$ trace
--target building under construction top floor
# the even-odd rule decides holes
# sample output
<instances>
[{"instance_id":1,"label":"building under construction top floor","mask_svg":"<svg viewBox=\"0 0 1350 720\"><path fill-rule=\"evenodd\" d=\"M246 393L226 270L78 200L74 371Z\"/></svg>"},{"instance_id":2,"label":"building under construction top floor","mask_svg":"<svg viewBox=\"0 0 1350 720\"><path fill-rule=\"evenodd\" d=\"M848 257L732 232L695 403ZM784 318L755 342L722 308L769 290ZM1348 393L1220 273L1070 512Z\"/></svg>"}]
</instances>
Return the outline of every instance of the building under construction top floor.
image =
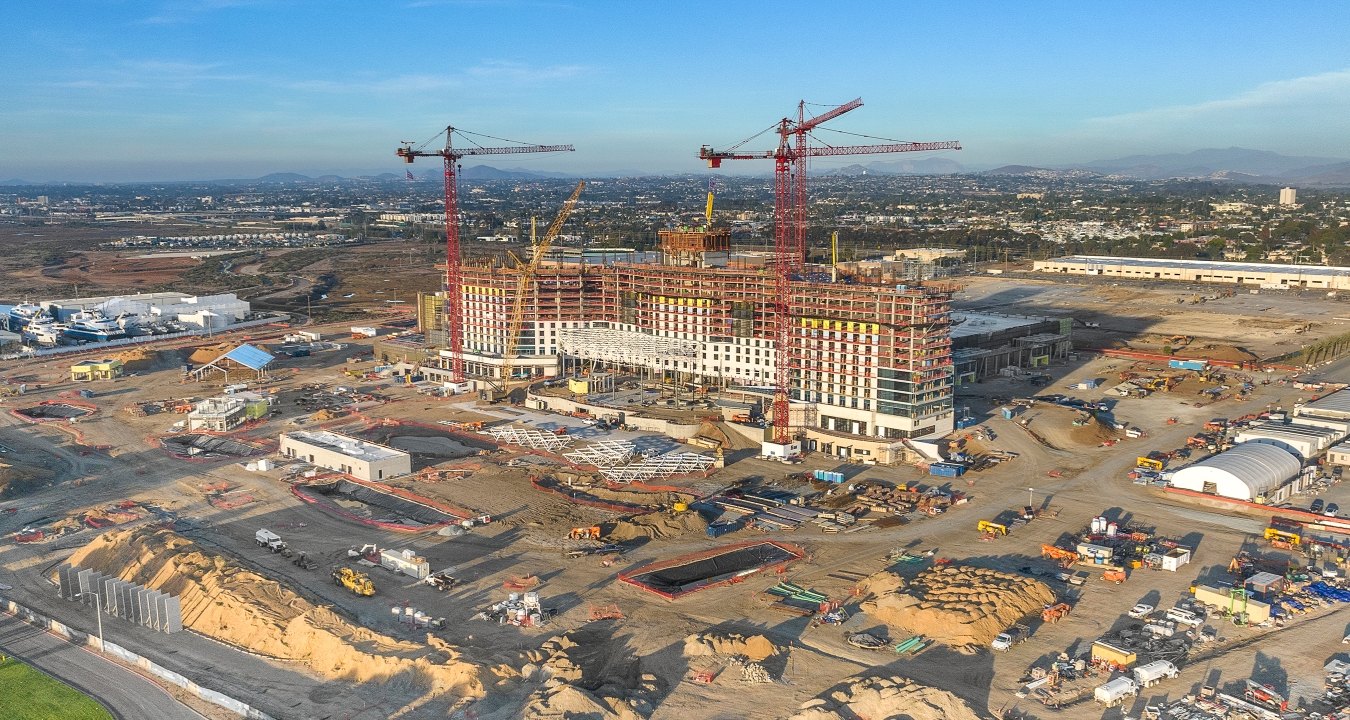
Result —
<instances>
[{"instance_id":1,"label":"building under construction top floor","mask_svg":"<svg viewBox=\"0 0 1350 720\"><path fill-rule=\"evenodd\" d=\"M778 355L774 346L775 279L772 268L729 266L679 258L704 252L720 253L719 237L695 242L685 237L662 239L678 247L669 264L558 264L539 268L529 284L513 373L517 378L560 375L568 364L649 374L662 379L764 389L771 396ZM850 281L830 282L828 268L809 266L791 282L790 310L794 335L791 399L807 427L822 432L893 439L940 435L952 430L952 363L948 313L952 288L935 284L901 285ZM518 271L491 264L463 267L464 358L469 376L497 378L507 346ZM444 327L443 299L425 295L418 306L423 331Z\"/></svg>"}]
</instances>

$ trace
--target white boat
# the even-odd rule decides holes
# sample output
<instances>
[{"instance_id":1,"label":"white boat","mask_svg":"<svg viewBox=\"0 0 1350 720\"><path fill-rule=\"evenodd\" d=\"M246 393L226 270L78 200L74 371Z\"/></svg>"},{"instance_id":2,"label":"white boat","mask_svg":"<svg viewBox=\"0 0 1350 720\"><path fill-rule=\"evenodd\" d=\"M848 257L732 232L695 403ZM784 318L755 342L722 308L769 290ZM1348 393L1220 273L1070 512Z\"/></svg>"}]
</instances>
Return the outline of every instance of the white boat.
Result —
<instances>
[{"instance_id":1,"label":"white boat","mask_svg":"<svg viewBox=\"0 0 1350 720\"><path fill-rule=\"evenodd\" d=\"M34 318L42 316L46 314L44 309L40 306L30 303L22 303L11 308L8 314L7 320L9 328L13 331L20 331L30 323Z\"/></svg>"}]
</instances>

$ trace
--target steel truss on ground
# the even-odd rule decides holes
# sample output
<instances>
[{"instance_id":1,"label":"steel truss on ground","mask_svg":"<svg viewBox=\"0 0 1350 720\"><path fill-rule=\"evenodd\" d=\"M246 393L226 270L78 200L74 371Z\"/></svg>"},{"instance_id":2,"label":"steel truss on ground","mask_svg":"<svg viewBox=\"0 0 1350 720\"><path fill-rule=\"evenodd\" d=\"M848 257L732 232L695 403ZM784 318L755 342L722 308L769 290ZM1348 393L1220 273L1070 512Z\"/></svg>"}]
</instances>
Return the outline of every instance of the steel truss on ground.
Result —
<instances>
[{"instance_id":1,"label":"steel truss on ground","mask_svg":"<svg viewBox=\"0 0 1350 720\"><path fill-rule=\"evenodd\" d=\"M573 438L535 429L505 426L489 428L487 433L499 442L541 450L556 451L569 447Z\"/></svg>"},{"instance_id":2,"label":"steel truss on ground","mask_svg":"<svg viewBox=\"0 0 1350 720\"><path fill-rule=\"evenodd\" d=\"M579 465L592 465L598 468L607 468L622 465L631 461L635 453L635 447L632 442L617 440L600 440L564 454L566 458Z\"/></svg>"},{"instance_id":3,"label":"steel truss on ground","mask_svg":"<svg viewBox=\"0 0 1350 720\"><path fill-rule=\"evenodd\" d=\"M601 469L601 474L609 481L619 483L628 483L706 471L716 463L713 458L696 453L684 452L673 452L667 454L649 458L631 464Z\"/></svg>"}]
</instances>

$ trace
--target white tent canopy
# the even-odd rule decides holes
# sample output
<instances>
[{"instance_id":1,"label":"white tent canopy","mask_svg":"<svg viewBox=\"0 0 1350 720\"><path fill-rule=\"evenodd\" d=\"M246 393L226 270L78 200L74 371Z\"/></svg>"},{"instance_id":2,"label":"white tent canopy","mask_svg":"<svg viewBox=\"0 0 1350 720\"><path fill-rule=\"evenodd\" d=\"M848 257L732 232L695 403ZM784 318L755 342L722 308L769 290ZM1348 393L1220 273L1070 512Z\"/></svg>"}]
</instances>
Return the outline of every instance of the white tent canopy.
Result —
<instances>
[{"instance_id":1,"label":"white tent canopy","mask_svg":"<svg viewBox=\"0 0 1350 720\"><path fill-rule=\"evenodd\" d=\"M1223 497L1251 501L1276 489L1299 473L1302 465L1294 455L1274 445L1253 442L1242 444L1175 472L1170 479L1174 487L1200 492L1211 492Z\"/></svg>"}]
</instances>

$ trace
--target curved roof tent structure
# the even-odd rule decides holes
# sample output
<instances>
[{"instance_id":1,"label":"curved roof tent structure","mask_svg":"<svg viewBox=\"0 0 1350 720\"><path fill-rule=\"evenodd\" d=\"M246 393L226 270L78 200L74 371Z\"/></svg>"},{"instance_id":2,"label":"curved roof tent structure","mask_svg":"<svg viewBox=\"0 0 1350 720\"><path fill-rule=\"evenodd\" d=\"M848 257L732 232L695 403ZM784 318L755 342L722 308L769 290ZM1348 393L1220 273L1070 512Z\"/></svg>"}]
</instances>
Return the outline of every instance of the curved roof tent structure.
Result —
<instances>
[{"instance_id":1,"label":"curved roof tent structure","mask_svg":"<svg viewBox=\"0 0 1350 720\"><path fill-rule=\"evenodd\" d=\"M1270 492L1298 474L1302 465L1292 454L1274 445L1253 442L1242 444L1180 470L1172 475L1171 482L1175 487L1204 493L1207 484L1213 484L1212 492L1220 496L1249 501Z\"/></svg>"}]
</instances>

